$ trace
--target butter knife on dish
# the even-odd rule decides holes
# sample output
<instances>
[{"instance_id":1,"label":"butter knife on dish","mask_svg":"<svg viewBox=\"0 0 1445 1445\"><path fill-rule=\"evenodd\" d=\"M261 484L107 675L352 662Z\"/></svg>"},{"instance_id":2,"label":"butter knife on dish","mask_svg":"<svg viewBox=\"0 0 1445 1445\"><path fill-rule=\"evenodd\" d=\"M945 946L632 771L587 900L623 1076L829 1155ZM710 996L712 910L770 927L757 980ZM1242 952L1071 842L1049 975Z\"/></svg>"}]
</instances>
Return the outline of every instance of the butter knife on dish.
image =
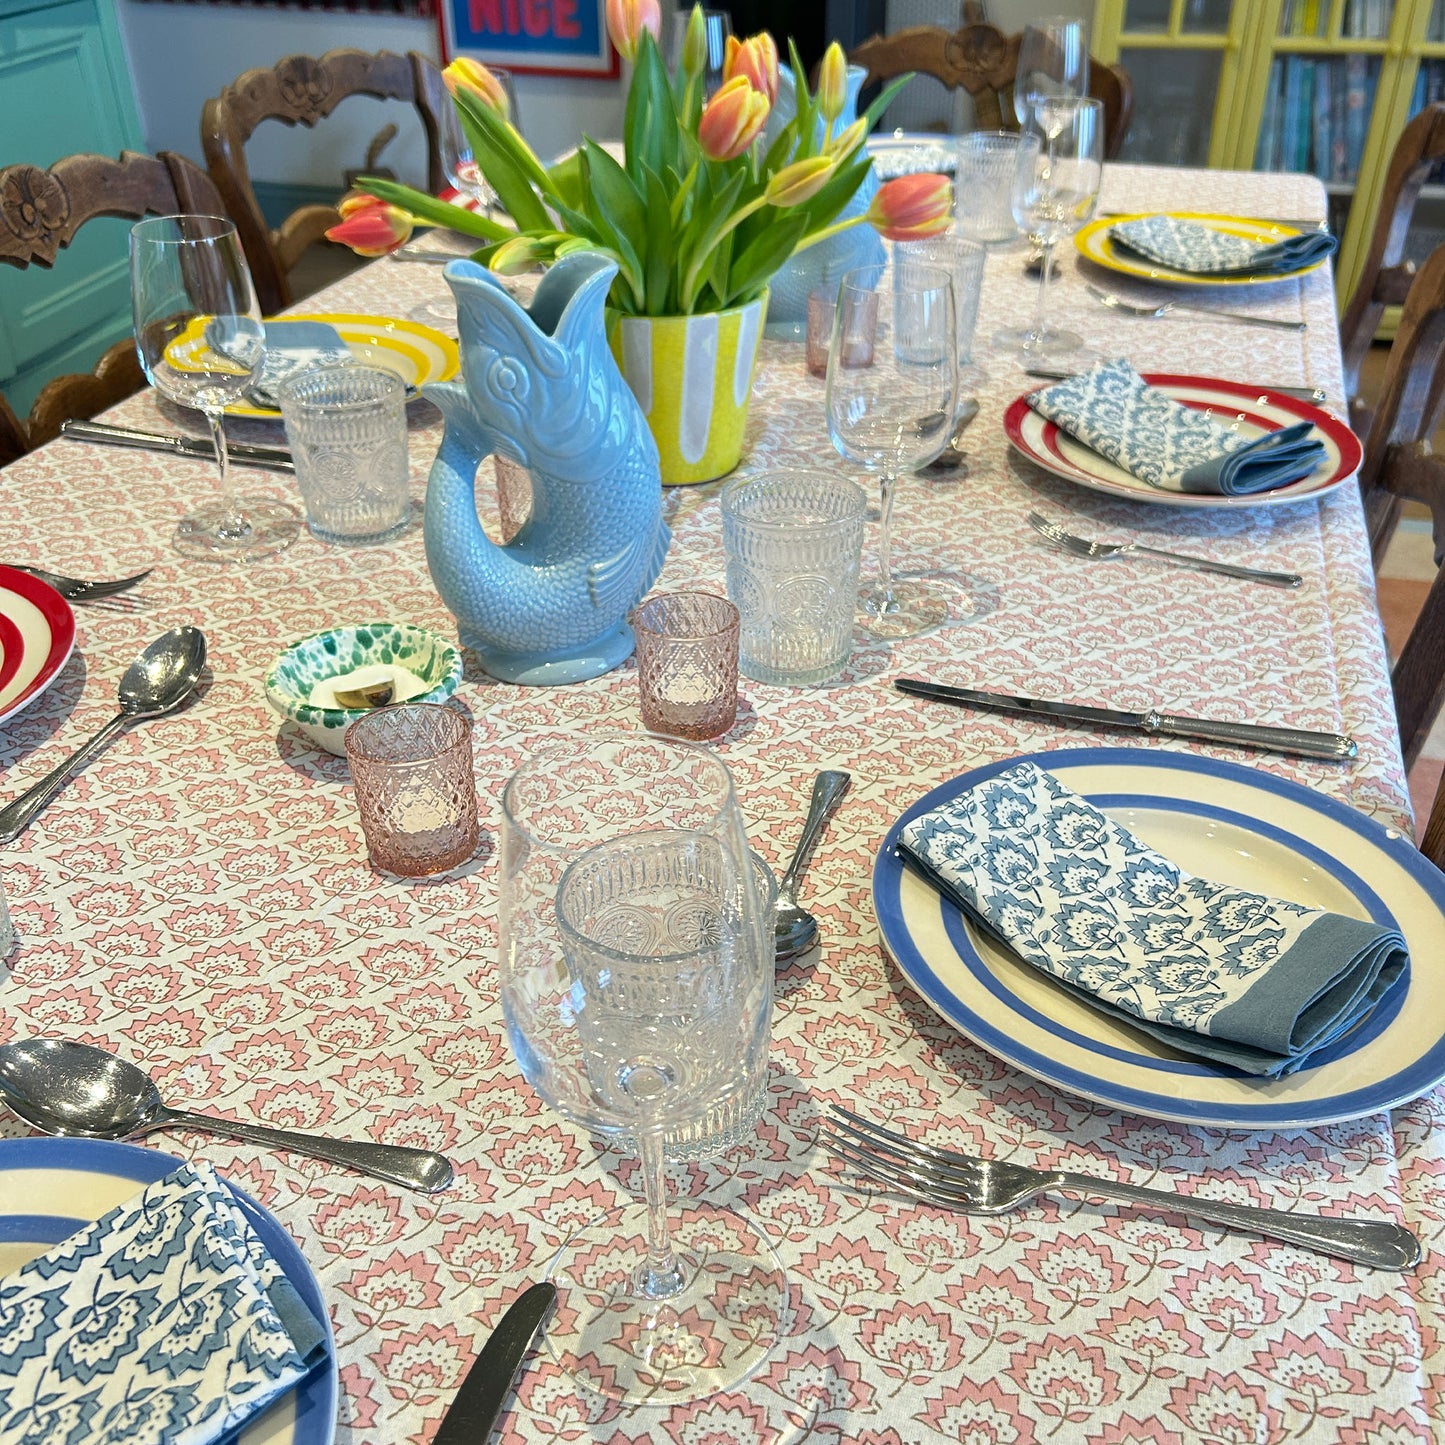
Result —
<instances>
[{"instance_id":1,"label":"butter knife on dish","mask_svg":"<svg viewBox=\"0 0 1445 1445\"><path fill-rule=\"evenodd\" d=\"M161 434L93 421L66 420L61 427L61 435L69 440L117 445L200 459L215 463L215 450L209 438ZM283 448L228 441L227 450L230 460L238 464L291 472L295 470L291 454Z\"/></svg>"},{"instance_id":2,"label":"butter knife on dish","mask_svg":"<svg viewBox=\"0 0 1445 1445\"><path fill-rule=\"evenodd\" d=\"M1132 712L990 692L934 683L921 679L899 677L893 682L896 689L912 696L988 710L1044 716L1060 720L1247 747L1344 762L1357 757L1357 744L1347 736L1306 730L1164 714L1154 710Z\"/></svg>"},{"instance_id":3,"label":"butter knife on dish","mask_svg":"<svg viewBox=\"0 0 1445 1445\"><path fill-rule=\"evenodd\" d=\"M529 1287L512 1302L474 1360L435 1435L431 1445L486 1445L500 1416L515 1377L523 1363L537 1333L549 1316L556 1298L556 1287L548 1280Z\"/></svg>"}]
</instances>

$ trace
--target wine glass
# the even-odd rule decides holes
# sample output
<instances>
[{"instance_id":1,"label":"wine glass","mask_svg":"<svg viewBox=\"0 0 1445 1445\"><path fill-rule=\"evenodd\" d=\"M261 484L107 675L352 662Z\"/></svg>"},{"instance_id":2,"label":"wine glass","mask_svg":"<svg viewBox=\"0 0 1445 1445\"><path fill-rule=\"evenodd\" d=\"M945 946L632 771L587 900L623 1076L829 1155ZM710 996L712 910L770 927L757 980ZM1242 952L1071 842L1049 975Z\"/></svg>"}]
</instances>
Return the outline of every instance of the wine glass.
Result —
<instances>
[{"instance_id":1,"label":"wine glass","mask_svg":"<svg viewBox=\"0 0 1445 1445\"><path fill-rule=\"evenodd\" d=\"M483 208L489 217L494 217L497 198L487 183L475 155L472 143L463 126L456 105L449 105L443 108L441 131L439 138L443 167L450 181L464 201L469 200ZM512 73L504 67L488 65L487 69L500 86L505 98L505 119L520 131L519 112Z\"/></svg>"},{"instance_id":2,"label":"wine glass","mask_svg":"<svg viewBox=\"0 0 1445 1445\"><path fill-rule=\"evenodd\" d=\"M774 960L770 913L758 887L730 775L716 755L696 746L636 733L603 733L534 747L504 789L500 841L500 994L509 1040L525 1079L553 1109L600 1136L636 1143L645 1202L616 1208L580 1229L559 1251L548 1271L560 1294L547 1345L562 1367L590 1389L632 1403L680 1404L734 1387L760 1363L784 1328L787 1280L766 1238L742 1215L689 1198L669 1209L665 1197L665 1142L670 1131L691 1129L752 1085L769 1043Z\"/></svg>"},{"instance_id":3,"label":"wine glass","mask_svg":"<svg viewBox=\"0 0 1445 1445\"><path fill-rule=\"evenodd\" d=\"M1022 34L1014 81L1014 108L1021 127L1032 124L1049 140L1060 134L1065 122L1056 102L1088 96L1089 61L1081 20L1060 16L1041 19L1027 26Z\"/></svg>"},{"instance_id":4,"label":"wine glass","mask_svg":"<svg viewBox=\"0 0 1445 1445\"><path fill-rule=\"evenodd\" d=\"M209 423L220 474L220 497L180 521L171 542L183 555L210 560L249 562L285 550L299 533L300 517L292 507L270 497L234 495L223 421L224 407L241 399L256 378L264 359L265 339L258 301L235 227L229 220L207 215L176 215L141 220L130 229L129 246L133 318L138 359L150 383L163 395L180 405L201 409Z\"/></svg>"},{"instance_id":5,"label":"wine glass","mask_svg":"<svg viewBox=\"0 0 1445 1445\"><path fill-rule=\"evenodd\" d=\"M1103 106L1097 99L1072 99L1048 103L1060 126L1057 134L1043 138L1039 149L1021 150L1015 175L1012 204L1016 222L1042 256L1035 314L1028 327L998 333L993 340L1027 364L1047 362L1048 358L1077 351L1083 344L1078 334L1046 325L1047 296L1055 246L1059 240L1077 231L1095 212L1102 175L1103 137Z\"/></svg>"},{"instance_id":6,"label":"wine glass","mask_svg":"<svg viewBox=\"0 0 1445 1445\"><path fill-rule=\"evenodd\" d=\"M915 635L947 618L948 598L925 582L896 582L891 571L891 515L898 476L936 458L952 433L959 383L953 288L948 273L899 255L892 266L870 265L848 271L840 281L826 377L826 411L831 440L840 454L880 475L879 569L877 583L863 596L864 626L877 637L901 638Z\"/></svg>"}]
</instances>

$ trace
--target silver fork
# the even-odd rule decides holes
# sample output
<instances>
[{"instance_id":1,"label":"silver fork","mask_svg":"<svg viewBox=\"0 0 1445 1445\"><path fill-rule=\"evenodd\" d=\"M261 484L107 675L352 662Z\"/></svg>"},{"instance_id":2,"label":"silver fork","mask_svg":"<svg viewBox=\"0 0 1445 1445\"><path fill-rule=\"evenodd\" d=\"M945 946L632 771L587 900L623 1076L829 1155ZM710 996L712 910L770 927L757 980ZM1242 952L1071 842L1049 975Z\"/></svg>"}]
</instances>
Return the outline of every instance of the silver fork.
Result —
<instances>
[{"instance_id":1,"label":"silver fork","mask_svg":"<svg viewBox=\"0 0 1445 1445\"><path fill-rule=\"evenodd\" d=\"M1154 304L1132 303L1088 283L1086 290L1103 305L1130 315L1158 318L1167 316L1177 311L1187 311L1225 320L1296 332L1304 332L1308 325L1303 321L1284 320L1222 310L1176 301Z\"/></svg>"},{"instance_id":2,"label":"silver fork","mask_svg":"<svg viewBox=\"0 0 1445 1445\"><path fill-rule=\"evenodd\" d=\"M1420 1262L1421 1246L1415 1235L1397 1223L1357 1218L1327 1218L1140 1187L1105 1178L1059 1170L1043 1170L967 1155L923 1144L876 1124L832 1103L820 1138L829 1151L848 1167L900 1193L933 1205L974 1213L1000 1215L1044 1194L1061 1191L1140 1205L1152 1211L1178 1212L1228 1228L1260 1234L1374 1267L1405 1270Z\"/></svg>"},{"instance_id":3,"label":"silver fork","mask_svg":"<svg viewBox=\"0 0 1445 1445\"><path fill-rule=\"evenodd\" d=\"M149 576L152 568L130 577L106 581L88 581L71 577L26 564L8 563L13 569L24 572L46 583L67 600L79 604L93 604L106 603L116 610L135 610L144 605L142 599L119 596Z\"/></svg>"},{"instance_id":4,"label":"silver fork","mask_svg":"<svg viewBox=\"0 0 1445 1445\"><path fill-rule=\"evenodd\" d=\"M1298 588L1304 580L1300 574L1274 572L1215 561L1190 554L1179 554L1147 546L1138 542L1122 543L1106 543L1076 536L1032 510L1028 515L1029 524L1051 543L1074 555L1094 559L1111 559L1136 553L1166 559L1181 565L1283 588Z\"/></svg>"}]
</instances>

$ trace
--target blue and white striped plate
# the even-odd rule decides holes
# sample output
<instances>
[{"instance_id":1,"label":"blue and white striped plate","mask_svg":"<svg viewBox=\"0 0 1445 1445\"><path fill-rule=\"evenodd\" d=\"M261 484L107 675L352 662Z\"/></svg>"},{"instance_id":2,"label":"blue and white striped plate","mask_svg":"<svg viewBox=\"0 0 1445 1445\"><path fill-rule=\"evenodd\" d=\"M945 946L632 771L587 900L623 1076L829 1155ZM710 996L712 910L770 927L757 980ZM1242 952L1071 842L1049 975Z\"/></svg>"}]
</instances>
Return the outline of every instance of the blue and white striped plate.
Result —
<instances>
[{"instance_id":1,"label":"blue and white striped plate","mask_svg":"<svg viewBox=\"0 0 1445 1445\"><path fill-rule=\"evenodd\" d=\"M184 1161L158 1151L126 1144L80 1139L0 1139L0 1278L178 1167ZM338 1375L329 1313L317 1281L294 1241L278 1221L241 1189L226 1182L249 1221L326 1332L326 1361L241 1431L224 1437L229 1445L332 1445L338 1404Z\"/></svg>"},{"instance_id":2,"label":"blue and white striped plate","mask_svg":"<svg viewBox=\"0 0 1445 1445\"><path fill-rule=\"evenodd\" d=\"M1412 956L1406 984L1316 1066L1276 1081L1231 1075L1172 1054L1167 1048L1103 1016L981 931L900 863L895 846L904 823L1022 760L1014 757L972 770L924 795L889 831L875 866L872 891L884 943L911 984L940 1015L981 1046L1031 1075L1088 1099L1141 1115L1221 1128L1274 1129L1312 1127L1366 1115L1418 1097L1445 1077L1445 879L1402 834L1310 789L1247 766L1142 747L1061 750L1028 755L1149 844L1194 874L1278 897L1397 925Z\"/></svg>"}]
</instances>

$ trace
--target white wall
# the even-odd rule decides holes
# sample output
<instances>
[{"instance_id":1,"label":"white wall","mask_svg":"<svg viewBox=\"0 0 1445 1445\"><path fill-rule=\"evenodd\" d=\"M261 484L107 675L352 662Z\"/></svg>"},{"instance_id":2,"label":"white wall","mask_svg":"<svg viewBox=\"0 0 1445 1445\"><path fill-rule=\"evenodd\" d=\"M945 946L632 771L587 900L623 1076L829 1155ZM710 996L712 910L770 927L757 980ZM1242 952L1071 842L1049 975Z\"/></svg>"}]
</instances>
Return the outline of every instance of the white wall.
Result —
<instances>
[{"instance_id":1,"label":"white wall","mask_svg":"<svg viewBox=\"0 0 1445 1445\"><path fill-rule=\"evenodd\" d=\"M288 54L318 54L343 45L365 50L420 51L435 59L440 52L435 20L414 17L117 0L117 10L148 150L172 149L200 159L199 123L202 103L247 68L271 65ZM341 187L345 170L363 165L368 142L388 121L399 125L400 131L380 158L410 184L425 184L421 123L404 106L353 96L312 130L266 121L246 146L252 180ZM601 140L621 136L624 96L619 81L524 75L515 77L522 130L544 160L569 148L583 132Z\"/></svg>"}]
</instances>

